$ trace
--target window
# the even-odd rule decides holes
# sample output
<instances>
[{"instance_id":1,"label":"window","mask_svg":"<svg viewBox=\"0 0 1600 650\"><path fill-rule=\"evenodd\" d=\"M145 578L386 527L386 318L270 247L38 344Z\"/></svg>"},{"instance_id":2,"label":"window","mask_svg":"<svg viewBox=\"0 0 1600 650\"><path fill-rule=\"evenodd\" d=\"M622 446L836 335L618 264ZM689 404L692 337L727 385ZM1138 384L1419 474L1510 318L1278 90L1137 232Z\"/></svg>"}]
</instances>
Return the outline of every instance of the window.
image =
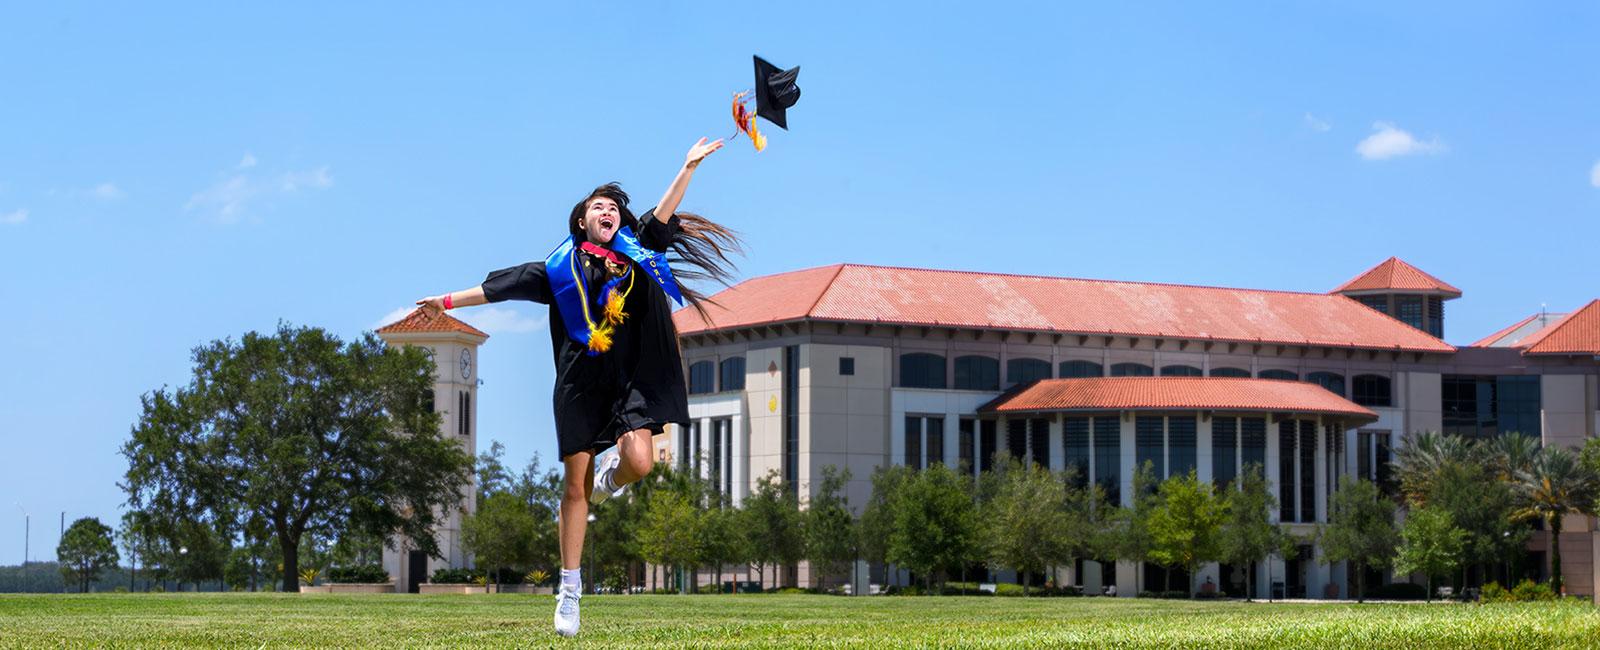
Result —
<instances>
[{"instance_id":1,"label":"window","mask_svg":"<svg viewBox=\"0 0 1600 650\"><path fill-rule=\"evenodd\" d=\"M940 355L928 353L907 353L900 356L901 386L911 388L935 388L942 389L947 387L945 358Z\"/></svg>"},{"instance_id":2,"label":"window","mask_svg":"<svg viewBox=\"0 0 1600 650\"><path fill-rule=\"evenodd\" d=\"M1013 459L1020 462L1025 460L1027 441L1027 420L1018 418L1007 420L1007 440L1008 452Z\"/></svg>"},{"instance_id":3,"label":"window","mask_svg":"<svg viewBox=\"0 0 1600 650\"><path fill-rule=\"evenodd\" d=\"M1213 457L1213 483L1219 487L1226 486L1237 477L1236 456L1238 437L1238 419L1231 417L1214 417L1212 421Z\"/></svg>"},{"instance_id":4,"label":"window","mask_svg":"<svg viewBox=\"0 0 1600 650\"><path fill-rule=\"evenodd\" d=\"M783 421L783 443L782 451L783 477L791 498L798 499L798 455L799 439L798 414L798 388L799 368L798 345L791 345L784 348L783 380L782 387Z\"/></svg>"},{"instance_id":5,"label":"window","mask_svg":"<svg viewBox=\"0 0 1600 650\"><path fill-rule=\"evenodd\" d=\"M1017 358L1007 360L1007 382L1011 384L1025 383L1037 380L1050 378L1050 364L1046 361L1030 358Z\"/></svg>"},{"instance_id":6,"label":"window","mask_svg":"<svg viewBox=\"0 0 1600 650\"><path fill-rule=\"evenodd\" d=\"M1376 483L1381 493L1392 498L1398 491L1398 485L1393 476L1390 464L1392 444L1392 433L1386 432L1375 432L1375 451L1374 449Z\"/></svg>"},{"instance_id":7,"label":"window","mask_svg":"<svg viewBox=\"0 0 1600 650\"><path fill-rule=\"evenodd\" d=\"M745 386L745 357L731 357L721 361L719 367L719 384L720 390L725 392L743 390Z\"/></svg>"},{"instance_id":8,"label":"window","mask_svg":"<svg viewBox=\"0 0 1600 650\"><path fill-rule=\"evenodd\" d=\"M855 359L852 357L841 357L839 360L839 374L842 376L853 376L855 373Z\"/></svg>"},{"instance_id":9,"label":"window","mask_svg":"<svg viewBox=\"0 0 1600 650\"><path fill-rule=\"evenodd\" d=\"M981 466L981 471L989 471L993 469L994 457L997 451L997 420L979 420L979 457L978 461Z\"/></svg>"},{"instance_id":10,"label":"window","mask_svg":"<svg viewBox=\"0 0 1600 650\"><path fill-rule=\"evenodd\" d=\"M1314 383L1331 392L1342 397L1345 395L1345 380L1343 375L1331 372L1318 372L1307 373L1307 382Z\"/></svg>"},{"instance_id":11,"label":"window","mask_svg":"<svg viewBox=\"0 0 1600 650\"><path fill-rule=\"evenodd\" d=\"M1118 363L1111 365L1110 376L1115 377L1133 376L1144 377L1153 376L1153 368L1147 365L1135 363Z\"/></svg>"},{"instance_id":12,"label":"window","mask_svg":"<svg viewBox=\"0 0 1600 650\"><path fill-rule=\"evenodd\" d=\"M1277 380L1298 381L1299 377L1297 373L1291 371L1279 369L1267 369L1259 372L1258 375L1260 378Z\"/></svg>"},{"instance_id":13,"label":"window","mask_svg":"<svg viewBox=\"0 0 1600 650\"><path fill-rule=\"evenodd\" d=\"M944 425L942 417L929 417L924 420L923 430L926 441L925 467L944 463Z\"/></svg>"},{"instance_id":14,"label":"window","mask_svg":"<svg viewBox=\"0 0 1600 650\"><path fill-rule=\"evenodd\" d=\"M1120 505L1120 465L1121 461L1120 440L1120 420L1116 417L1095 417L1093 421L1093 442L1095 453L1094 481L1105 491L1108 502L1114 507Z\"/></svg>"},{"instance_id":15,"label":"window","mask_svg":"<svg viewBox=\"0 0 1600 650\"><path fill-rule=\"evenodd\" d=\"M1254 472L1262 478L1266 480L1265 471L1267 424L1265 418L1255 418L1247 417L1240 420L1241 472Z\"/></svg>"},{"instance_id":16,"label":"window","mask_svg":"<svg viewBox=\"0 0 1600 650\"><path fill-rule=\"evenodd\" d=\"M1063 423L1063 448L1066 469L1072 472L1072 484L1080 488L1086 486L1090 478L1090 433L1091 419L1086 417L1067 417Z\"/></svg>"},{"instance_id":17,"label":"window","mask_svg":"<svg viewBox=\"0 0 1600 650\"><path fill-rule=\"evenodd\" d=\"M1317 446L1316 439L1316 422L1309 420L1299 420L1299 481L1298 485L1300 502L1299 515L1301 522L1315 522L1315 454Z\"/></svg>"},{"instance_id":18,"label":"window","mask_svg":"<svg viewBox=\"0 0 1600 650\"><path fill-rule=\"evenodd\" d=\"M999 390L999 365L998 360L990 357L975 355L964 355L956 358L954 362L954 388L960 390Z\"/></svg>"},{"instance_id":19,"label":"window","mask_svg":"<svg viewBox=\"0 0 1600 650\"><path fill-rule=\"evenodd\" d=\"M1154 479L1160 481L1165 475L1164 440L1164 418L1157 416L1138 416L1135 422L1136 466L1134 472L1140 471L1148 463L1152 466Z\"/></svg>"},{"instance_id":20,"label":"window","mask_svg":"<svg viewBox=\"0 0 1600 650\"><path fill-rule=\"evenodd\" d=\"M1161 376L1201 377L1203 374L1199 368L1186 365L1169 365L1161 368Z\"/></svg>"},{"instance_id":21,"label":"window","mask_svg":"<svg viewBox=\"0 0 1600 650\"><path fill-rule=\"evenodd\" d=\"M1430 334L1438 338L1442 338L1443 333L1442 329L1443 313L1444 310L1442 298L1435 296L1427 298L1428 311L1426 321L1426 331Z\"/></svg>"},{"instance_id":22,"label":"window","mask_svg":"<svg viewBox=\"0 0 1600 650\"><path fill-rule=\"evenodd\" d=\"M922 450L921 446L922 434L922 418L918 416L905 416L904 443L904 464L914 470L920 470L922 466Z\"/></svg>"},{"instance_id":23,"label":"window","mask_svg":"<svg viewBox=\"0 0 1600 650\"><path fill-rule=\"evenodd\" d=\"M1168 476L1183 476L1197 468L1197 425L1195 416L1173 416L1167 418L1168 468Z\"/></svg>"},{"instance_id":24,"label":"window","mask_svg":"<svg viewBox=\"0 0 1600 650\"><path fill-rule=\"evenodd\" d=\"M691 364L689 368L689 394L705 394L715 392L715 364L711 361L707 360Z\"/></svg>"},{"instance_id":25,"label":"window","mask_svg":"<svg viewBox=\"0 0 1600 650\"><path fill-rule=\"evenodd\" d=\"M1284 420L1279 423L1279 473L1277 485L1280 510L1279 521L1284 522L1297 522L1296 507L1297 501L1294 496L1295 475L1295 446L1297 439L1296 431L1297 426L1294 420Z\"/></svg>"},{"instance_id":26,"label":"window","mask_svg":"<svg viewBox=\"0 0 1600 650\"><path fill-rule=\"evenodd\" d=\"M1442 382L1443 433L1472 438L1491 438L1514 431L1538 437L1542 430L1540 411L1540 384L1538 375L1479 376L1465 375L1443 375Z\"/></svg>"},{"instance_id":27,"label":"window","mask_svg":"<svg viewBox=\"0 0 1600 650\"><path fill-rule=\"evenodd\" d=\"M958 461L962 470L968 473L976 471L976 439L976 420L972 418L961 418L958 423Z\"/></svg>"},{"instance_id":28,"label":"window","mask_svg":"<svg viewBox=\"0 0 1600 650\"><path fill-rule=\"evenodd\" d=\"M1246 378L1252 377L1248 370L1232 367L1218 367L1210 369L1210 376L1215 377Z\"/></svg>"},{"instance_id":29,"label":"window","mask_svg":"<svg viewBox=\"0 0 1600 650\"><path fill-rule=\"evenodd\" d=\"M1076 378L1099 377L1104 376L1102 365L1094 362L1079 360L1063 361L1059 366L1059 378Z\"/></svg>"},{"instance_id":30,"label":"window","mask_svg":"<svg viewBox=\"0 0 1600 650\"><path fill-rule=\"evenodd\" d=\"M434 390L430 387L422 394L422 406L428 413L437 413Z\"/></svg>"},{"instance_id":31,"label":"window","mask_svg":"<svg viewBox=\"0 0 1600 650\"><path fill-rule=\"evenodd\" d=\"M1028 450L1032 463L1043 467L1051 470L1050 462L1049 441L1049 419L1036 418L1029 420L1029 446Z\"/></svg>"},{"instance_id":32,"label":"window","mask_svg":"<svg viewBox=\"0 0 1600 650\"><path fill-rule=\"evenodd\" d=\"M1389 314L1389 300L1387 295L1366 295L1357 297L1356 300L1373 309L1385 314Z\"/></svg>"},{"instance_id":33,"label":"window","mask_svg":"<svg viewBox=\"0 0 1600 650\"><path fill-rule=\"evenodd\" d=\"M469 436L471 431L470 423L471 417L471 399L470 394L466 391L460 391L458 397L459 416L458 421L458 434L464 437Z\"/></svg>"},{"instance_id":34,"label":"window","mask_svg":"<svg viewBox=\"0 0 1600 650\"><path fill-rule=\"evenodd\" d=\"M1424 330L1423 315L1423 296L1396 296L1396 318L1413 327L1420 330Z\"/></svg>"},{"instance_id":35,"label":"window","mask_svg":"<svg viewBox=\"0 0 1600 650\"><path fill-rule=\"evenodd\" d=\"M1364 374L1352 377L1352 401L1360 405L1369 406L1388 407L1392 406L1390 378L1378 375Z\"/></svg>"}]
</instances>

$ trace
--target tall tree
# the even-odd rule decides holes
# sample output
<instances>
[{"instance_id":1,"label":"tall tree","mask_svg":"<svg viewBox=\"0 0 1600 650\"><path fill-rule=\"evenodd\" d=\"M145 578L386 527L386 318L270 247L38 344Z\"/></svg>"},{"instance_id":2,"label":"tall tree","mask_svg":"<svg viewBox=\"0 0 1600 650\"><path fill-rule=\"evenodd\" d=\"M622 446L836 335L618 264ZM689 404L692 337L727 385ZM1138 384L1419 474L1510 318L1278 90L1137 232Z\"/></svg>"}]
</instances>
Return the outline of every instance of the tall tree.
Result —
<instances>
[{"instance_id":1,"label":"tall tree","mask_svg":"<svg viewBox=\"0 0 1600 650\"><path fill-rule=\"evenodd\" d=\"M1563 518L1569 514L1594 514L1596 510L1596 495L1600 493L1600 475L1579 460L1579 456L1566 448L1545 446L1526 469L1517 473L1518 480L1515 487L1522 504L1515 514L1521 519L1540 519L1550 532L1549 541L1551 564L1551 589L1561 595L1563 582L1559 541L1563 526Z\"/></svg>"},{"instance_id":2,"label":"tall tree","mask_svg":"<svg viewBox=\"0 0 1600 650\"><path fill-rule=\"evenodd\" d=\"M998 480L994 494L981 505L980 530L985 558L993 568L1009 567L1016 570L1025 597L1029 592L1031 575L1070 559L1074 541L1070 537L1075 527L1068 506L1067 484L1038 465L1024 465L1007 458L996 472Z\"/></svg>"},{"instance_id":3,"label":"tall tree","mask_svg":"<svg viewBox=\"0 0 1600 650\"><path fill-rule=\"evenodd\" d=\"M1225 496L1227 516L1222 525L1220 559L1244 573L1243 581L1246 585L1246 599L1254 597L1255 581L1251 579L1249 568L1267 559L1276 549L1283 531L1279 526L1272 523L1271 514L1277 507L1277 501L1269 490L1260 465L1252 463L1246 466L1237 478L1237 486L1231 485Z\"/></svg>"},{"instance_id":4,"label":"tall tree","mask_svg":"<svg viewBox=\"0 0 1600 650\"><path fill-rule=\"evenodd\" d=\"M472 460L455 439L440 435L439 418L424 402L433 389L433 362L417 347L387 347L370 331L348 345L319 328L280 325L274 334L247 333L238 340L214 341L193 351L193 378L189 386L142 395L143 412L122 452L130 465L123 484L132 507L166 512L172 519L216 521L215 529L226 529L230 517L258 516L270 523L283 557L284 589L297 592L300 542L309 532L336 535L351 528L387 538L398 533L433 556L441 553L432 534L439 514L454 508L471 476Z\"/></svg>"},{"instance_id":5,"label":"tall tree","mask_svg":"<svg viewBox=\"0 0 1600 650\"><path fill-rule=\"evenodd\" d=\"M1437 480L1444 466L1471 462L1477 454L1471 442L1459 436L1443 434L1433 431L1427 431L1406 436L1404 443L1396 451L1394 466L1404 501L1414 507L1425 506L1433 492Z\"/></svg>"},{"instance_id":6,"label":"tall tree","mask_svg":"<svg viewBox=\"0 0 1600 650\"><path fill-rule=\"evenodd\" d=\"M742 525L742 520L739 510L735 509L726 495L713 495L710 506L700 514L699 529L702 561L712 566L715 580L720 589L723 576L723 567L747 561L750 554L748 536Z\"/></svg>"},{"instance_id":7,"label":"tall tree","mask_svg":"<svg viewBox=\"0 0 1600 650\"><path fill-rule=\"evenodd\" d=\"M1467 532L1455 525L1449 511L1436 505L1412 510L1408 515L1401 534L1402 540L1395 559L1395 570L1401 574L1423 573L1427 580L1427 600L1431 601L1434 590L1434 579L1453 570L1460 563Z\"/></svg>"},{"instance_id":8,"label":"tall tree","mask_svg":"<svg viewBox=\"0 0 1600 650\"><path fill-rule=\"evenodd\" d=\"M825 577L843 574L857 555L855 520L845 500L844 489L851 477L849 469L841 470L829 464L821 469L821 480L808 500L805 512L806 558L810 562L816 586L821 587Z\"/></svg>"},{"instance_id":9,"label":"tall tree","mask_svg":"<svg viewBox=\"0 0 1600 650\"><path fill-rule=\"evenodd\" d=\"M914 476L910 468L903 465L878 466L871 477L872 493L862 512L858 526L859 546L863 559L871 564L887 565L889 542L895 527L895 512L902 489Z\"/></svg>"},{"instance_id":10,"label":"tall tree","mask_svg":"<svg viewBox=\"0 0 1600 650\"><path fill-rule=\"evenodd\" d=\"M766 568L791 565L800 561L805 555L804 522L792 493L783 481L777 471L773 470L759 480L756 489L744 502L745 529L749 534L751 559L756 565L760 580L764 583Z\"/></svg>"},{"instance_id":11,"label":"tall tree","mask_svg":"<svg viewBox=\"0 0 1600 650\"><path fill-rule=\"evenodd\" d=\"M1198 481L1195 470L1191 469L1187 475L1171 477L1161 483L1158 492L1159 503L1149 516L1148 524L1153 545L1150 554L1152 560L1170 567L1183 567L1191 578L1186 589L1192 598L1195 590L1194 577L1200 564L1221 558L1221 528L1227 518L1226 501L1215 494L1212 483Z\"/></svg>"},{"instance_id":12,"label":"tall tree","mask_svg":"<svg viewBox=\"0 0 1600 650\"><path fill-rule=\"evenodd\" d=\"M1330 498L1328 523L1319 528L1318 535L1324 552L1323 561L1330 564L1341 561L1351 562L1356 568L1358 576L1370 568L1389 567L1399 540L1395 528L1395 504L1380 493L1376 485L1364 480L1349 481Z\"/></svg>"},{"instance_id":13,"label":"tall tree","mask_svg":"<svg viewBox=\"0 0 1600 650\"><path fill-rule=\"evenodd\" d=\"M1530 531L1526 524L1515 519L1516 499L1511 482L1500 479L1494 466L1495 444L1481 444L1491 457L1481 461L1448 464L1442 467L1427 507L1444 510L1465 535L1458 565L1462 588L1466 586L1466 571L1471 565L1488 566L1525 547Z\"/></svg>"},{"instance_id":14,"label":"tall tree","mask_svg":"<svg viewBox=\"0 0 1600 650\"><path fill-rule=\"evenodd\" d=\"M1151 514L1159 502L1157 491L1158 485L1151 462L1147 461L1142 465L1136 468L1132 479L1132 503L1115 509L1109 518L1109 531L1102 546L1114 559L1136 563L1136 584L1143 586L1143 565L1148 561L1154 544L1148 523Z\"/></svg>"},{"instance_id":15,"label":"tall tree","mask_svg":"<svg viewBox=\"0 0 1600 650\"><path fill-rule=\"evenodd\" d=\"M119 560L119 556L112 529L93 517L77 519L65 532L57 548L58 563L64 579L77 582L80 592L87 593L90 583L96 581L104 570L115 567Z\"/></svg>"},{"instance_id":16,"label":"tall tree","mask_svg":"<svg viewBox=\"0 0 1600 650\"><path fill-rule=\"evenodd\" d=\"M491 494L478 504L478 510L462 521L462 540L464 548L474 554L478 568L491 573L497 589L504 579L507 569L521 573L532 568L537 558L537 537L535 520L525 503L513 493L503 491Z\"/></svg>"},{"instance_id":17,"label":"tall tree","mask_svg":"<svg viewBox=\"0 0 1600 650\"><path fill-rule=\"evenodd\" d=\"M889 560L922 575L926 586L931 587L940 572L965 566L977 556L978 546L977 520L970 479L941 463L937 463L919 472L901 488L895 507L894 528L890 536L887 556Z\"/></svg>"}]
</instances>

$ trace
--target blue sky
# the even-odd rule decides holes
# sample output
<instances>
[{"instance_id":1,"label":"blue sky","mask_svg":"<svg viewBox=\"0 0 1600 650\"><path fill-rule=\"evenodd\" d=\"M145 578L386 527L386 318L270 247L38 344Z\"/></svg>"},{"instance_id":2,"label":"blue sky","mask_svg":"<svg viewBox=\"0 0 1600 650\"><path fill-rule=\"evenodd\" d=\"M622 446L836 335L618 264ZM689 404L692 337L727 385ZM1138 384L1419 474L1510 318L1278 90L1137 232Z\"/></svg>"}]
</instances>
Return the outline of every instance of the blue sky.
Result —
<instances>
[{"instance_id":1,"label":"blue sky","mask_svg":"<svg viewBox=\"0 0 1600 650\"><path fill-rule=\"evenodd\" d=\"M1446 340L1461 345L1538 309L1568 310L1600 295L1593 255L1600 232L1600 18L1593 7L1398 3L1275 3L1249 9L1180 2L1097 8L999 3L681 4L606 2L510 5L451 11L383 4L276 3L258 8L25 3L0 9L0 305L0 339L8 353L0 383L0 563L22 559L22 507L34 514L33 558L53 558L58 515L118 518L124 462L117 451L138 416L140 393L188 382L191 347L289 320L353 338L420 296L475 285L490 270L541 257L561 235L564 213L592 186L615 179L651 206L696 138L730 134L729 95L750 85L752 52L802 70L788 133L766 125L771 145L759 156L741 138L700 169L683 205L740 229L749 249L741 277L844 262L1322 291L1395 254L1464 289L1450 306ZM542 306L500 304L465 315L494 334L481 353L480 437L504 441L514 462L555 451L547 396L552 375Z\"/></svg>"}]
</instances>

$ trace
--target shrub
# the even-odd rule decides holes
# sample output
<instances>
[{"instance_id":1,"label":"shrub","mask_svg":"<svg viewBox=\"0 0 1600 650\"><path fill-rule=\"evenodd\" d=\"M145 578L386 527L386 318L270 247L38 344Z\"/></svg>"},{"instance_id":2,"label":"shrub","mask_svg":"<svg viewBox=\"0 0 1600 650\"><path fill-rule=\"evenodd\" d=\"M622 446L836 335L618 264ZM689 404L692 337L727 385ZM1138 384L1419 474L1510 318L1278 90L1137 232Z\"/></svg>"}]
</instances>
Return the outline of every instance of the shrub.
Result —
<instances>
[{"instance_id":1,"label":"shrub","mask_svg":"<svg viewBox=\"0 0 1600 650\"><path fill-rule=\"evenodd\" d=\"M811 593L806 589L791 587L784 587L777 590L776 593L783 594L802 594Z\"/></svg>"},{"instance_id":2,"label":"shrub","mask_svg":"<svg viewBox=\"0 0 1600 650\"><path fill-rule=\"evenodd\" d=\"M327 582L336 583L385 583L390 581L390 577L380 564L368 564L343 567L335 567L328 570L327 575Z\"/></svg>"},{"instance_id":3,"label":"shrub","mask_svg":"<svg viewBox=\"0 0 1600 650\"><path fill-rule=\"evenodd\" d=\"M1140 591L1137 595L1138 598L1173 599L1187 599L1189 596L1188 592L1175 590L1173 591Z\"/></svg>"},{"instance_id":4,"label":"shrub","mask_svg":"<svg viewBox=\"0 0 1600 650\"><path fill-rule=\"evenodd\" d=\"M471 569L459 568L438 568L430 578L429 582L435 584L468 584L472 583L475 577L475 571Z\"/></svg>"},{"instance_id":5,"label":"shrub","mask_svg":"<svg viewBox=\"0 0 1600 650\"><path fill-rule=\"evenodd\" d=\"M1218 599L1224 599L1228 597L1226 592L1219 590L1210 592L1199 591L1194 594L1194 598L1203 600Z\"/></svg>"},{"instance_id":6,"label":"shrub","mask_svg":"<svg viewBox=\"0 0 1600 650\"><path fill-rule=\"evenodd\" d=\"M1513 602L1515 599L1511 592L1505 589L1495 582L1490 582L1482 587L1480 594L1480 602L1490 603L1501 602Z\"/></svg>"},{"instance_id":7,"label":"shrub","mask_svg":"<svg viewBox=\"0 0 1600 650\"><path fill-rule=\"evenodd\" d=\"M537 586L545 584L549 577L549 573L541 569L534 569L525 574L522 579L524 583Z\"/></svg>"},{"instance_id":8,"label":"shrub","mask_svg":"<svg viewBox=\"0 0 1600 650\"><path fill-rule=\"evenodd\" d=\"M1556 600L1556 595L1548 584L1535 582L1531 580L1525 579L1510 591L1515 601L1523 602L1536 601L1549 601Z\"/></svg>"},{"instance_id":9,"label":"shrub","mask_svg":"<svg viewBox=\"0 0 1600 650\"><path fill-rule=\"evenodd\" d=\"M1424 600L1427 596L1427 588L1422 585L1400 582L1368 587L1366 597L1371 599L1384 600Z\"/></svg>"}]
</instances>

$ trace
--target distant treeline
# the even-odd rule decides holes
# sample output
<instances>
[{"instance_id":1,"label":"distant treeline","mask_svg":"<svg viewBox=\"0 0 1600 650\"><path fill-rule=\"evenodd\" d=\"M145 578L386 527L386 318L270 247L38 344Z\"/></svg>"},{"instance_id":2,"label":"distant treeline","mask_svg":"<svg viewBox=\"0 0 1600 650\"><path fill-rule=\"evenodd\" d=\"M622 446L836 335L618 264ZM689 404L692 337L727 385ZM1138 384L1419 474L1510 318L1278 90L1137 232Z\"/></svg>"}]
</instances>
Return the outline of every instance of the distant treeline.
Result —
<instances>
[{"instance_id":1,"label":"distant treeline","mask_svg":"<svg viewBox=\"0 0 1600 650\"><path fill-rule=\"evenodd\" d=\"M76 585L68 587L56 562L31 562L24 566L16 565L0 566L0 593L54 593L77 592ZM121 590L128 591L164 591L176 589L176 585L170 580L163 583L150 579L145 573L139 572L130 583L130 571L124 567L107 568L99 580L92 582L89 591L103 593ZM213 583L200 585L199 591L218 591L218 584ZM195 591L195 585L186 582L183 586L184 591Z\"/></svg>"}]
</instances>

